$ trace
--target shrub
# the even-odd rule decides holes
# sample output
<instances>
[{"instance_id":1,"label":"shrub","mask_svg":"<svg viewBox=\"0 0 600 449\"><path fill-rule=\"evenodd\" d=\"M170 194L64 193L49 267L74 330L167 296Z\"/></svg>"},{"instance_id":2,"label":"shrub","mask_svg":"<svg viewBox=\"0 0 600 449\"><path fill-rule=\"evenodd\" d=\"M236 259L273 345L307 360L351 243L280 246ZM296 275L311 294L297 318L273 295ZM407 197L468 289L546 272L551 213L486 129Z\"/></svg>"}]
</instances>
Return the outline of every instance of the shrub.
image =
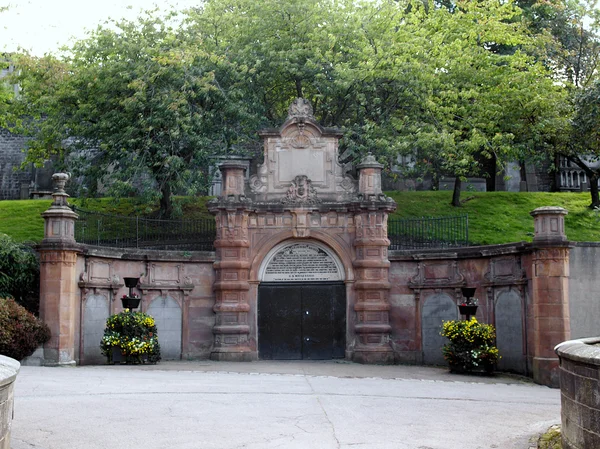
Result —
<instances>
[{"instance_id":1,"label":"shrub","mask_svg":"<svg viewBox=\"0 0 600 449\"><path fill-rule=\"evenodd\" d=\"M14 242L9 236L0 233L0 297L9 297L14 299L32 313L37 315L39 310L39 262L35 253L32 248L26 245Z\"/></svg>"},{"instance_id":2,"label":"shrub","mask_svg":"<svg viewBox=\"0 0 600 449\"><path fill-rule=\"evenodd\" d=\"M469 321L461 320L445 321L442 326L441 335L448 338L449 342L442 349L444 357L449 364L451 371L462 372L481 371L492 372L499 357L498 349L494 346L495 338L495 330L492 325L479 323L473 316Z\"/></svg>"},{"instance_id":3,"label":"shrub","mask_svg":"<svg viewBox=\"0 0 600 449\"><path fill-rule=\"evenodd\" d=\"M13 299L7 298L0 298L0 354L19 360L31 355L40 345L46 342L50 339L50 330L47 325L37 318L23 307L16 303Z\"/></svg>"},{"instance_id":4,"label":"shrub","mask_svg":"<svg viewBox=\"0 0 600 449\"><path fill-rule=\"evenodd\" d=\"M112 347L119 347L121 354L127 358L127 361L137 362L141 362L143 356L147 356L149 362L154 363L158 362L161 358L156 325L153 317L147 314L140 312L136 312L126 309L118 314L111 315L107 320L105 331L100 346L103 355L107 356L109 363L112 362Z\"/></svg>"}]
</instances>

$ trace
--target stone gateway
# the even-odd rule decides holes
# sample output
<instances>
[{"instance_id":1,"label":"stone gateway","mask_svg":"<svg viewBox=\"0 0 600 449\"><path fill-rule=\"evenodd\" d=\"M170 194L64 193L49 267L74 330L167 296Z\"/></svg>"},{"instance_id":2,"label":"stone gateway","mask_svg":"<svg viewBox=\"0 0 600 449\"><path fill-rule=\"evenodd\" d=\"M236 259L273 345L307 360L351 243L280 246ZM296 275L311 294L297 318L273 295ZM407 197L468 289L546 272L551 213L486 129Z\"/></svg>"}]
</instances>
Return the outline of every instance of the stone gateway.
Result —
<instances>
[{"instance_id":1,"label":"stone gateway","mask_svg":"<svg viewBox=\"0 0 600 449\"><path fill-rule=\"evenodd\" d=\"M123 277L140 278L136 291L141 297L140 310L154 315L166 359L206 359L240 361L263 359L325 359L342 358L362 363L442 363L440 330L443 320L458 318L462 287L473 287L479 300L476 319L498 326L498 345L503 350L502 368L534 376L534 381L551 386L558 382L558 359L552 348L570 336L572 320L586 315L583 309L569 303L569 266L582 258L568 258L572 246L564 234L564 209L553 207L538 208L532 213L535 223L534 242L448 249L389 251L387 218L397 205L381 191L382 165L369 153L357 167L357 180L339 163L338 143L342 135L338 129L322 128L315 119L309 102L297 98L290 107L287 119L280 128L262 130L263 157L255 172L247 175L248 162L233 158L221 163L222 194L209 204L216 228L215 250L185 252L110 248L77 244L73 229L78 217L69 207L64 187L69 175L55 174L54 204L44 214L46 235L40 246L40 316L52 329L52 339L44 346L42 363L53 366L102 362L97 348L106 317L123 309L118 299L126 292ZM592 282L581 278L573 292L593 291ZM592 260L596 250L588 248L584 254Z\"/></svg>"},{"instance_id":2,"label":"stone gateway","mask_svg":"<svg viewBox=\"0 0 600 449\"><path fill-rule=\"evenodd\" d=\"M345 341L341 354L356 361L368 363L393 363L394 357L390 343L389 302L387 216L397 205L381 191L381 165L370 155L358 166L359 178L358 183L346 173L339 162L338 143L341 134L338 130L322 128L314 119L310 105L303 99L296 99L290 107L288 118L280 129L262 131L264 156L256 175L250 176L249 189L244 186L244 168L236 161L226 161L220 166L224 186L222 195L209 206L216 217L217 231L215 262L215 345L210 357L219 360L253 360L259 358L278 358L280 353L274 342L263 344L261 338L277 339L294 332L292 339L305 345L318 339L330 341L318 356L291 342L282 358L320 358L340 354L340 342ZM323 329L334 326L332 335L305 331L314 315L331 317L318 325ZM270 321L277 322L291 314L289 328L271 334ZM264 289L264 283L289 283ZM275 290L283 297L279 302L274 298ZM309 288L298 283L316 283ZM344 334L333 343L333 335ZM345 329L338 329L343 321ZM259 315L257 305L262 309Z\"/></svg>"}]
</instances>

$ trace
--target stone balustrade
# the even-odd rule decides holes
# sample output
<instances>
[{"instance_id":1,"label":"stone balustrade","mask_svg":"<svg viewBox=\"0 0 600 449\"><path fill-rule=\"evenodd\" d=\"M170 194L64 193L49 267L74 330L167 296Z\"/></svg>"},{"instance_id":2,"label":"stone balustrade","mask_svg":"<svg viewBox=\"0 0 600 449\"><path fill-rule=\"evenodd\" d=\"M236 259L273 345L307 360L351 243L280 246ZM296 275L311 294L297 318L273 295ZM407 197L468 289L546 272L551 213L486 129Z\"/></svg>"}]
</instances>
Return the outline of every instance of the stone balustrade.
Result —
<instances>
[{"instance_id":1,"label":"stone balustrade","mask_svg":"<svg viewBox=\"0 0 600 449\"><path fill-rule=\"evenodd\" d=\"M10 439L11 427L13 416L13 386L20 368L19 362L11 358L0 355L0 449L10 449Z\"/></svg>"}]
</instances>

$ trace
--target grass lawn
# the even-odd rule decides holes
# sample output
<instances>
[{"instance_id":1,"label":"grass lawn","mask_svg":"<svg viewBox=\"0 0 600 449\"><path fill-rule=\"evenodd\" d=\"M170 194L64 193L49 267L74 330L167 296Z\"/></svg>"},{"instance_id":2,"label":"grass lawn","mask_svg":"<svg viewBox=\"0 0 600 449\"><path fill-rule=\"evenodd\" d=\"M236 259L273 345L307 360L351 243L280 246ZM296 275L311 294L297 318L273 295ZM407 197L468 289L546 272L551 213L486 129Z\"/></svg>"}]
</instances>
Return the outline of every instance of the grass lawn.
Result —
<instances>
[{"instance_id":1,"label":"grass lawn","mask_svg":"<svg viewBox=\"0 0 600 449\"><path fill-rule=\"evenodd\" d=\"M547 206L561 206L569 212L565 219L565 228L568 239L576 241L600 241L600 216L588 208L591 201L589 193L549 193L545 192L525 193L499 192L465 192L461 193L462 207L457 208L450 206L452 191L427 192L386 192L397 202L398 207L393 216L399 218L405 218L425 216L442 216L468 214L469 220L469 240L471 244L497 244L532 240L534 231L533 220L529 213L538 207Z\"/></svg>"},{"instance_id":2,"label":"grass lawn","mask_svg":"<svg viewBox=\"0 0 600 449\"><path fill-rule=\"evenodd\" d=\"M600 216L588 208L590 201L589 193L521 193L499 192L463 192L461 198L463 202L462 207L456 208L450 206L452 191L428 191L426 192L387 192L399 205L392 218L434 217L467 214L469 218L469 240L471 244L497 244L531 240L533 236L533 218L528 214L536 208L543 206L562 206L570 212L565 218L567 238L576 241L600 241ZM15 200L0 202L0 232L8 234L17 241L40 241L43 236L43 220L39 215L50 206L51 200ZM73 200L74 204L89 210L97 210L108 214L125 215L149 215L156 211L156 206L142 205L131 199L117 200L105 198L98 200L89 200L85 202ZM177 197L175 208L180 210L183 218L191 219L211 217L206 208L207 198Z\"/></svg>"}]
</instances>

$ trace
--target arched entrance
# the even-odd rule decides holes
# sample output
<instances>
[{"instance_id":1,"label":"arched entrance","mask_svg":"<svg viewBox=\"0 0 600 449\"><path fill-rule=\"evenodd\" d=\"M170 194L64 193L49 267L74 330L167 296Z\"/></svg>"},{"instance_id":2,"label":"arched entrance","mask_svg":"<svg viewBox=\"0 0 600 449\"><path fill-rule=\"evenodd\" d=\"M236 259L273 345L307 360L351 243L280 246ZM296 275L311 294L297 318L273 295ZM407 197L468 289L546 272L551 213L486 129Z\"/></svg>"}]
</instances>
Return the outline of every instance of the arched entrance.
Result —
<instances>
[{"instance_id":1,"label":"arched entrance","mask_svg":"<svg viewBox=\"0 0 600 449\"><path fill-rule=\"evenodd\" d=\"M258 291L258 355L260 359L283 360L319 360L337 358L344 358L346 341L346 291L344 283L344 270L339 258L327 247L315 241L287 241L273 248L263 261L259 274L260 283Z\"/></svg>"}]
</instances>

